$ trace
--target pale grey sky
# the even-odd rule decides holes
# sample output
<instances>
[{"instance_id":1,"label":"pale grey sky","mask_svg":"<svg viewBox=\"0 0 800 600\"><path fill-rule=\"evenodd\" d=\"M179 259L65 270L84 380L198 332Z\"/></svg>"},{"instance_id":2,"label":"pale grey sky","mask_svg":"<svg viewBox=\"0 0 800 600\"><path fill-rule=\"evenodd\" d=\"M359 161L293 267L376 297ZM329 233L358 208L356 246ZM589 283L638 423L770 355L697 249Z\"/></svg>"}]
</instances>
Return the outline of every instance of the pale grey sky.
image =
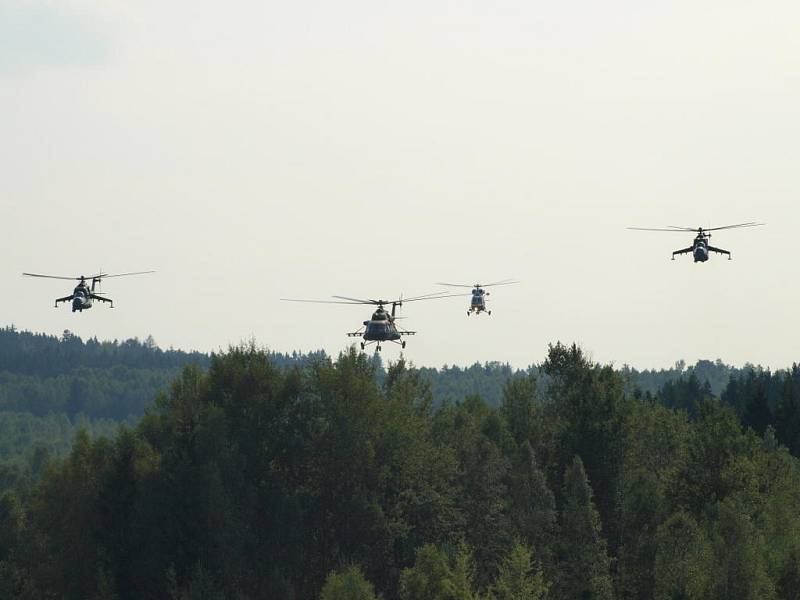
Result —
<instances>
[{"instance_id":1,"label":"pale grey sky","mask_svg":"<svg viewBox=\"0 0 800 600\"><path fill-rule=\"evenodd\" d=\"M496 1L317 2L101 0L0 0L0 209L4 223L2 322L53 334L68 328L83 336L115 338L152 334L160 345L210 350L251 337L277 351L324 349L334 354L351 342L345 335L371 314L369 308L283 304L278 297L381 296L435 292L433 281L518 278L524 282L492 294L492 317L465 317L466 298L407 305L405 326L418 331L405 352L414 363L434 366L500 359L521 367L543 359L548 341L580 342L597 360L652 368L701 357L784 366L800 358L797 333L800 165L800 4L794 1ZM21 271L79 274L101 268L110 271L158 269L155 275L106 282L118 309L97 307L81 315L51 308L53 299L70 291L68 284L20 278ZM712 242L733 252L734 260L669 261L671 251L689 245L691 235L630 232L625 226L720 225L752 220L768 222L765 228L718 233ZM387 344L384 357L397 357L398 349Z\"/></svg>"}]
</instances>

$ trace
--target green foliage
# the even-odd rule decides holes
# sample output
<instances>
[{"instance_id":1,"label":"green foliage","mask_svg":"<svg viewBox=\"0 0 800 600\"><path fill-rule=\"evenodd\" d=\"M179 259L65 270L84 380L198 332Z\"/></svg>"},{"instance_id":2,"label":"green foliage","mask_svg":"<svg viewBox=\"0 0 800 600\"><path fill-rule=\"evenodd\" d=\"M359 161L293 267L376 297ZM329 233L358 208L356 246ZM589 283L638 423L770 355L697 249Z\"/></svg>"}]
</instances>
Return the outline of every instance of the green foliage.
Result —
<instances>
[{"instance_id":1,"label":"green foliage","mask_svg":"<svg viewBox=\"0 0 800 600\"><path fill-rule=\"evenodd\" d=\"M340 573L332 572L327 578L320 594L320 600L376 600L376 596L373 587L369 582L365 580L361 571L357 566L352 566Z\"/></svg>"},{"instance_id":2,"label":"green foliage","mask_svg":"<svg viewBox=\"0 0 800 600\"><path fill-rule=\"evenodd\" d=\"M454 557L430 543L417 550L414 566L404 570L400 576L399 595L402 600L480 600L480 595L476 589L476 573L473 555L468 545L462 541L458 544Z\"/></svg>"},{"instance_id":3,"label":"green foliage","mask_svg":"<svg viewBox=\"0 0 800 600\"><path fill-rule=\"evenodd\" d=\"M659 527L655 540L656 551L654 570L655 589L653 597L657 600L672 600L676 598L684 598L688 600L699 600L707 598L711 582L711 549L704 533L690 514L678 511Z\"/></svg>"},{"instance_id":4,"label":"green foliage","mask_svg":"<svg viewBox=\"0 0 800 600\"><path fill-rule=\"evenodd\" d=\"M403 571L400 580L400 599L405 600L449 600L452 596L452 573L448 558L446 554L431 544L427 544L418 550L413 568L408 568Z\"/></svg>"},{"instance_id":5,"label":"green foliage","mask_svg":"<svg viewBox=\"0 0 800 600\"><path fill-rule=\"evenodd\" d=\"M208 358L206 365L184 366L136 424L122 426L87 418L0 412L0 537L0 598L242 599L360 598L466 600L520 598L599 599L756 598L797 600L800 572L800 463L781 442L793 431L794 402L799 400L794 371L743 377L733 371L727 400L699 399L686 410L664 405L660 398L631 392L628 374L591 362L577 346L553 345L541 372L507 373L496 403L473 393L442 400L427 374L400 360L383 371L380 362L351 350L336 358L285 362L248 344ZM772 418L760 434L756 422L764 397ZM56 343L76 348L79 342L67 336ZM755 402L739 401L760 389Z\"/></svg>"},{"instance_id":6,"label":"green foliage","mask_svg":"<svg viewBox=\"0 0 800 600\"><path fill-rule=\"evenodd\" d=\"M606 550L606 543L602 536L600 519L592 500L593 493L581 460L577 455L565 473L563 494L564 506L561 517L561 531L560 550L561 576L558 588L558 597L567 600L587 597L601 599L609 599L613 597L610 571L610 559Z\"/></svg>"},{"instance_id":7,"label":"green foliage","mask_svg":"<svg viewBox=\"0 0 800 600\"><path fill-rule=\"evenodd\" d=\"M492 586L490 596L494 600L540 600L546 597L549 587L545 582L541 569L536 567L528 550L521 543L516 543L501 565L497 579Z\"/></svg>"}]
</instances>

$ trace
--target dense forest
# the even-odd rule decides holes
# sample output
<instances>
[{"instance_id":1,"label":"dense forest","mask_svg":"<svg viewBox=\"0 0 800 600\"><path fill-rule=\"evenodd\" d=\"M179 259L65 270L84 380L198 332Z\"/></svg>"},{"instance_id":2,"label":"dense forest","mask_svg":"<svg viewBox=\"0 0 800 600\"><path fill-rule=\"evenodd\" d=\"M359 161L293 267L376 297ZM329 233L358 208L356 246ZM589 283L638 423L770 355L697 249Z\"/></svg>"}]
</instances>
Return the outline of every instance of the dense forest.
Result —
<instances>
[{"instance_id":1,"label":"dense forest","mask_svg":"<svg viewBox=\"0 0 800 600\"><path fill-rule=\"evenodd\" d=\"M500 364L438 370L416 369L401 359L387 366L353 349L336 358L274 355L249 345L187 361L173 380L139 416L111 432L89 417L8 413L3 438L14 435L15 427L35 431L25 419L50 419L51 430L76 436L66 456L37 442L26 455L24 469L0 468L0 576L0 598L175 598L474 600L620 598L800 599L800 438L800 370L733 369L714 362L693 370L677 364L673 377L646 371L647 386L634 384L639 372L591 363L577 346L552 345L544 364L518 372ZM488 399L474 383L481 373L502 379L500 397ZM111 362L49 372L49 379L122 366ZM703 367L716 377L727 371L726 381L701 379ZM157 368L145 358L138 369Z\"/></svg>"}]
</instances>

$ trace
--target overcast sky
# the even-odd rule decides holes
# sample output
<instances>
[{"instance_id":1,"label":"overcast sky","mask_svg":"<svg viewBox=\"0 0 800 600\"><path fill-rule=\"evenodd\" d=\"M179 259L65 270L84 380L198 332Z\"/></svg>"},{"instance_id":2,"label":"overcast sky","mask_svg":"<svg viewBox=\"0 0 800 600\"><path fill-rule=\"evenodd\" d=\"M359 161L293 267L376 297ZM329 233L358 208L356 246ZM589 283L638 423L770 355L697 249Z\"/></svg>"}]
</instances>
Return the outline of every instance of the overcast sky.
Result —
<instances>
[{"instance_id":1,"label":"overcast sky","mask_svg":"<svg viewBox=\"0 0 800 600\"><path fill-rule=\"evenodd\" d=\"M549 341L579 342L598 361L654 368L702 358L784 367L798 360L800 139L800 5L796 0L542 1L234 1L0 0L0 215L3 221L1 322L37 331L114 338L152 335L160 345L211 351L250 338L277 351L324 349L334 355L352 341L345 336L371 314L369 307L284 304L279 297L418 295L436 290L435 281L471 282L517 277L522 284L498 289L490 297L493 316L465 317L467 297L407 304L404 326L418 331L404 353L419 366L506 360L519 367L543 360ZM99 306L82 314L52 308L53 299L71 292L69 282L23 279L21 271L76 275L101 269L113 272L156 268L156 275L110 280L103 285L118 308ZM692 235L626 231L625 226L714 226L761 220L767 227L714 234L714 244L733 251L733 262L716 255L706 264L669 260L672 251L689 245ZM385 345L384 358L397 357L399 348Z\"/></svg>"}]
</instances>

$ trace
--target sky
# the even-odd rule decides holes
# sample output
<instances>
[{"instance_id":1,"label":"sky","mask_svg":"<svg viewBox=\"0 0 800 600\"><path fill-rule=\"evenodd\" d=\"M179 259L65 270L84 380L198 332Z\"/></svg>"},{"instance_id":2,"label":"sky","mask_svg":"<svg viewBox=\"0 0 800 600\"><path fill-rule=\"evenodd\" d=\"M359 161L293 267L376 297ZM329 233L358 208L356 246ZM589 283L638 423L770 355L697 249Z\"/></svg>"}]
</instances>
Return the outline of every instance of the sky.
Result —
<instances>
[{"instance_id":1,"label":"sky","mask_svg":"<svg viewBox=\"0 0 800 600\"><path fill-rule=\"evenodd\" d=\"M24 329L107 339L153 336L160 346L216 351L249 339L277 351L324 349L335 356L353 341L344 335L370 316L370 307L284 303L279 298L410 296L437 291L436 281L470 283L516 277L522 283L493 290L490 316L466 317L467 297L406 304L403 326L419 332L408 340L405 356L419 366L499 361L522 367L544 360L549 342L578 342L596 361L643 368L668 367L678 360L713 359L783 368L798 360L800 168L800 3L790 0L546 1L310 1L0 0L0 213L4 230L0 268L3 303L0 322ZM114 311L101 305L81 314L51 307L54 298L70 293L70 283L22 278L23 271L77 276L102 269L107 273L155 269L155 275L107 280L102 287L115 301ZM734 253L697 265L688 256L670 262L671 251L690 245L692 235L628 231L625 227L714 226L760 221L767 226L715 234L711 242ZM384 359L397 358L400 348L385 344Z\"/></svg>"}]
</instances>

